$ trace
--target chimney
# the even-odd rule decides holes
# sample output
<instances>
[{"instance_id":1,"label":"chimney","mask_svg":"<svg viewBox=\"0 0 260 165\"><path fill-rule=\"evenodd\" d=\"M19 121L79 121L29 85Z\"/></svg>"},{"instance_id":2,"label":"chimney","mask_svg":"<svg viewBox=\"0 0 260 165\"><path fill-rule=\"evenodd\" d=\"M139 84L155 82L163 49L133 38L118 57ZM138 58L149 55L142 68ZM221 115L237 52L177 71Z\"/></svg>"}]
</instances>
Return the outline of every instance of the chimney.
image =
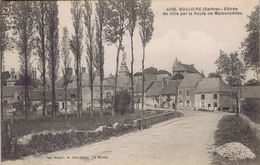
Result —
<instances>
[{"instance_id":1,"label":"chimney","mask_svg":"<svg viewBox=\"0 0 260 165\"><path fill-rule=\"evenodd\" d=\"M86 73L86 68L84 67L82 67L82 73Z\"/></svg>"},{"instance_id":2,"label":"chimney","mask_svg":"<svg viewBox=\"0 0 260 165\"><path fill-rule=\"evenodd\" d=\"M164 76L162 83L162 88L163 88L167 85L167 81L165 77Z\"/></svg>"}]
</instances>

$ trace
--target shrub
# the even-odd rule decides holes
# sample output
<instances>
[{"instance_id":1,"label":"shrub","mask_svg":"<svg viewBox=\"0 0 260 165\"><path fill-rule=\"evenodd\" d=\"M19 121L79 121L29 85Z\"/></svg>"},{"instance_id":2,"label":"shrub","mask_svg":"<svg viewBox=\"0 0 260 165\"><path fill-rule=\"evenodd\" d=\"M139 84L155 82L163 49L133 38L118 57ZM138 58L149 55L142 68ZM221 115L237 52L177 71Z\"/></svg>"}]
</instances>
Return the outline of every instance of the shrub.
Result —
<instances>
[{"instance_id":1,"label":"shrub","mask_svg":"<svg viewBox=\"0 0 260 165\"><path fill-rule=\"evenodd\" d=\"M116 101L115 112L119 113L124 114L128 112L130 112L130 107L129 109L131 101L131 97L128 91L128 90L123 89L125 90L121 90L117 92L115 98L116 96Z\"/></svg>"}]
</instances>

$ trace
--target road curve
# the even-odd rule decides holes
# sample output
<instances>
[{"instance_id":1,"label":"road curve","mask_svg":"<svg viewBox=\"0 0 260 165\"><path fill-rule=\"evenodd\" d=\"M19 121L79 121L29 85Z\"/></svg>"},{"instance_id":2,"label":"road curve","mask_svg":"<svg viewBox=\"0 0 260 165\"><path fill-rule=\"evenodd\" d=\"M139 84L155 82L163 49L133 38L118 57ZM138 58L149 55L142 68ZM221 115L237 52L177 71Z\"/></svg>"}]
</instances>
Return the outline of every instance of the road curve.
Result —
<instances>
[{"instance_id":1,"label":"road curve","mask_svg":"<svg viewBox=\"0 0 260 165\"><path fill-rule=\"evenodd\" d=\"M225 113L209 112L194 112L184 111L184 117L174 119L155 125L151 128L135 132L118 137L114 137L108 140L89 145L85 145L77 148L68 149L38 156L30 156L20 160L8 161L3 162L3 165L25 165L29 164L36 165L55 165L59 164L78 165L82 164L93 165L153 165L206 165L210 164L210 159L209 148L214 142L213 135L214 137L214 132L217 128L218 121L220 120Z\"/></svg>"}]
</instances>

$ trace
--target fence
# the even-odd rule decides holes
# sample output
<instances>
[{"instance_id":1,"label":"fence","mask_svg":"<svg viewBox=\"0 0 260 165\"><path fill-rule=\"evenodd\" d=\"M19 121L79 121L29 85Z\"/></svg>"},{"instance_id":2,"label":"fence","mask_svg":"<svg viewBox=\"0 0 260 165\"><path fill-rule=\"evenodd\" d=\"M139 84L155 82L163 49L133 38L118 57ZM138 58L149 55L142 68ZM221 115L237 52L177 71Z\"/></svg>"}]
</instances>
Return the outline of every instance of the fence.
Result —
<instances>
[{"instance_id":1,"label":"fence","mask_svg":"<svg viewBox=\"0 0 260 165\"><path fill-rule=\"evenodd\" d=\"M245 100L241 101L241 113L248 117L254 122L260 124L260 99L258 98L246 98Z\"/></svg>"}]
</instances>

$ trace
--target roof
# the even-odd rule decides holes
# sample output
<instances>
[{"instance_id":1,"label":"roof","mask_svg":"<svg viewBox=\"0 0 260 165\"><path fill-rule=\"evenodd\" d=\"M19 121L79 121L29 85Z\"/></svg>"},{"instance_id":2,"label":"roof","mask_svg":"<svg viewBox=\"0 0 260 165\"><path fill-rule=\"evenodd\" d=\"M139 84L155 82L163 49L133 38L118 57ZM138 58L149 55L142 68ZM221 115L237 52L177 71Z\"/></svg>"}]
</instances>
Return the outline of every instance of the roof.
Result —
<instances>
[{"instance_id":1,"label":"roof","mask_svg":"<svg viewBox=\"0 0 260 165\"><path fill-rule=\"evenodd\" d=\"M14 97L15 93L18 92L22 92L24 88L23 86L3 86L3 98L10 97Z\"/></svg>"},{"instance_id":2,"label":"roof","mask_svg":"<svg viewBox=\"0 0 260 165\"><path fill-rule=\"evenodd\" d=\"M165 78L170 78L170 77L168 73L161 73L156 75L156 79L159 81L161 81Z\"/></svg>"},{"instance_id":3,"label":"roof","mask_svg":"<svg viewBox=\"0 0 260 165\"><path fill-rule=\"evenodd\" d=\"M239 93L239 97L246 98L260 98L260 86L244 86L240 89L243 89L241 90L242 92L240 96L240 91Z\"/></svg>"},{"instance_id":4,"label":"roof","mask_svg":"<svg viewBox=\"0 0 260 165\"><path fill-rule=\"evenodd\" d=\"M83 73L82 76L82 87L90 86L89 80L89 76L88 73ZM73 88L76 87L76 75L73 75L71 78L72 82L68 85L69 88ZM63 88L63 78L60 78L56 83L57 87L59 88ZM98 75L96 78L95 76L94 82L94 86L100 86L100 78ZM104 78L103 82L103 86L113 86L114 83L109 83L106 78L105 80ZM72 84L73 82L74 84L74 85Z\"/></svg>"},{"instance_id":5,"label":"roof","mask_svg":"<svg viewBox=\"0 0 260 165\"><path fill-rule=\"evenodd\" d=\"M163 89L162 88L161 94L164 95L176 95L178 90L178 87L181 82L181 80L169 80Z\"/></svg>"},{"instance_id":6,"label":"roof","mask_svg":"<svg viewBox=\"0 0 260 165\"><path fill-rule=\"evenodd\" d=\"M219 92L217 93L222 92L230 92L232 89L220 78L204 78L200 80L196 89L196 93L206 93Z\"/></svg>"},{"instance_id":7,"label":"roof","mask_svg":"<svg viewBox=\"0 0 260 165\"><path fill-rule=\"evenodd\" d=\"M177 58L176 58L173 65L172 70L174 71L178 71L176 72L181 71L186 71L190 73L200 73L195 69L193 64L190 65L181 63L180 60L179 62Z\"/></svg>"},{"instance_id":8,"label":"roof","mask_svg":"<svg viewBox=\"0 0 260 165\"><path fill-rule=\"evenodd\" d=\"M154 83L153 81L149 89L147 89L147 91L145 95L149 97L154 96L159 96L161 94L163 82L161 81L155 81Z\"/></svg>"},{"instance_id":9,"label":"roof","mask_svg":"<svg viewBox=\"0 0 260 165\"><path fill-rule=\"evenodd\" d=\"M199 80L202 79L202 75L201 75L198 73L188 73L186 74L185 74L184 78L181 83L180 82L179 88L194 88L196 87Z\"/></svg>"},{"instance_id":10,"label":"roof","mask_svg":"<svg viewBox=\"0 0 260 165\"><path fill-rule=\"evenodd\" d=\"M142 81L137 82L139 81L135 81L134 86L134 92L137 93L141 93L142 91ZM144 84L144 90L147 91L147 89L151 86L152 82L153 81L145 81Z\"/></svg>"},{"instance_id":11,"label":"roof","mask_svg":"<svg viewBox=\"0 0 260 165\"><path fill-rule=\"evenodd\" d=\"M35 89L30 92L30 99L33 101L39 101L43 100L43 90L41 89ZM65 100L65 90L63 88L59 88L55 90L56 92L56 97L57 101L61 100ZM74 95L76 98L77 91L76 93L76 89L69 88L68 90L67 88L67 99L70 100L72 95ZM50 101L52 97L51 90L47 90L46 93L46 97L47 101Z\"/></svg>"}]
</instances>

